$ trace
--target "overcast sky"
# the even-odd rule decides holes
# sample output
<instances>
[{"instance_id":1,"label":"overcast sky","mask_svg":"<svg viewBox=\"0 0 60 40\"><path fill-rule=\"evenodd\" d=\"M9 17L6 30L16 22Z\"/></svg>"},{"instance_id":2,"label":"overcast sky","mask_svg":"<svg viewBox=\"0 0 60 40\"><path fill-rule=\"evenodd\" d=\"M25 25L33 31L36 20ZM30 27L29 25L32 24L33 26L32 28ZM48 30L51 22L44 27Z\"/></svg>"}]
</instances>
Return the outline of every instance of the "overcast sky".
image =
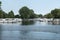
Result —
<instances>
[{"instance_id":1,"label":"overcast sky","mask_svg":"<svg viewBox=\"0 0 60 40\"><path fill-rule=\"evenodd\" d=\"M43 15L50 12L51 10L56 8L60 8L60 0L1 0L0 1L2 1L2 9L7 13L11 10L13 10L15 14L18 14L18 11L21 7L26 6L31 9L33 9L36 14L43 14Z\"/></svg>"}]
</instances>

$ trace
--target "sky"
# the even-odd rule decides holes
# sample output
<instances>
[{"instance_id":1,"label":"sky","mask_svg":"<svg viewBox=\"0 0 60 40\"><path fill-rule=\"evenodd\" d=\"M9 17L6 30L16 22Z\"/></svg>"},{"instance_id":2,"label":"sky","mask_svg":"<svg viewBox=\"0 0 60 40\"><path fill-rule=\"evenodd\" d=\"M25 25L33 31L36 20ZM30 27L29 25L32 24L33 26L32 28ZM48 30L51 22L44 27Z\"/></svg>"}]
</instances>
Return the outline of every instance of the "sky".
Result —
<instances>
[{"instance_id":1,"label":"sky","mask_svg":"<svg viewBox=\"0 0 60 40\"><path fill-rule=\"evenodd\" d=\"M31 9L33 9L36 14L43 14L44 15L51 12L51 10L55 9L56 8L60 8L60 0L1 0L0 1L2 1L2 9L7 13L12 10L14 11L14 14L19 14L18 10L19 12L19 8L20 9L24 6L26 6Z\"/></svg>"}]
</instances>

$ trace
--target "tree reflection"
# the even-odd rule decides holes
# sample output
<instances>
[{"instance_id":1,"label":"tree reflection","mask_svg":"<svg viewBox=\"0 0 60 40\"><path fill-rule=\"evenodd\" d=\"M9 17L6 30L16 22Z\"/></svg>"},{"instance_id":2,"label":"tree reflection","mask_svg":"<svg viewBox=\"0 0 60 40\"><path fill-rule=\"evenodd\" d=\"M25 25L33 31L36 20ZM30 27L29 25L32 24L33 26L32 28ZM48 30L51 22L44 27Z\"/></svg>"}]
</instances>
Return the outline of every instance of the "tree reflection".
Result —
<instances>
[{"instance_id":1,"label":"tree reflection","mask_svg":"<svg viewBox=\"0 0 60 40\"><path fill-rule=\"evenodd\" d=\"M33 25L34 23L34 21L32 20L23 20L22 23L22 25Z\"/></svg>"},{"instance_id":2,"label":"tree reflection","mask_svg":"<svg viewBox=\"0 0 60 40\"><path fill-rule=\"evenodd\" d=\"M27 40L29 31L27 30L21 30L20 33L21 33L20 37L21 35L20 40Z\"/></svg>"},{"instance_id":3,"label":"tree reflection","mask_svg":"<svg viewBox=\"0 0 60 40\"><path fill-rule=\"evenodd\" d=\"M52 22L53 25L60 25L60 22Z\"/></svg>"},{"instance_id":4,"label":"tree reflection","mask_svg":"<svg viewBox=\"0 0 60 40\"><path fill-rule=\"evenodd\" d=\"M27 35L25 34L29 33L29 30L21 30L21 34L23 35Z\"/></svg>"},{"instance_id":5,"label":"tree reflection","mask_svg":"<svg viewBox=\"0 0 60 40\"><path fill-rule=\"evenodd\" d=\"M0 24L0 32L2 29L2 24Z\"/></svg>"},{"instance_id":6,"label":"tree reflection","mask_svg":"<svg viewBox=\"0 0 60 40\"><path fill-rule=\"evenodd\" d=\"M20 34L20 40L27 40L29 32L30 32L30 28L27 26L22 26L20 32L21 36Z\"/></svg>"},{"instance_id":7,"label":"tree reflection","mask_svg":"<svg viewBox=\"0 0 60 40\"><path fill-rule=\"evenodd\" d=\"M60 25L60 22L48 22L48 24L55 25Z\"/></svg>"},{"instance_id":8,"label":"tree reflection","mask_svg":"<svg viewBox=\"0 0 60 40\"><path fill-rule=\"evenodd\" d=\"M2 35L2 25L0 23L0 40L3 40L1 39Z\"/></svg>"}]
</instances>

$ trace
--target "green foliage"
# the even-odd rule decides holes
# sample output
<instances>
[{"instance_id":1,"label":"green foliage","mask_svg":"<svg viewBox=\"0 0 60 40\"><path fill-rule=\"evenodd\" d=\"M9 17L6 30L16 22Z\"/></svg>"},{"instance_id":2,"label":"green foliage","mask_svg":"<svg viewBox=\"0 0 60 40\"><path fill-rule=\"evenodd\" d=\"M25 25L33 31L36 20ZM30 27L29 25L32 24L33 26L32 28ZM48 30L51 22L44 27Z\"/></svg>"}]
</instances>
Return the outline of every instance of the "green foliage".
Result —
<instances>
[{"instance_id":1,"label":"green foliage","mask_svg":"<svg viewBox=\"0 0 60 40\"><path fill-rule=\"evenodd\" d=\"M41 14L39 14L38 17L41 18L44 16Z\"/></svg>"},{"instance_id":2,"label":"green foliage","mask_svg":"<svg viewBox=\"0 0 60 40\"><path fill-rule=\"evenodd\" d=\"M2 14L3 17L1 18L7 18L8 16L6 12L5 14L4 10Z\"/></svg>"},{"instance_id":3,"label":"green foliage","mask_svg":"<svg viewBox=\"0 0 60 40\"><path fill-rule=\"evenodd\" d=\"M52 14L51 13L49 13L43 16L46 18L53 18Z\"/></svg>"},{"instance_id":4,"label":"green foliage","mask_svg":"<svg viewBox=\"0 0 60 40\"><path fill-rule=\"evenodd\" d=\"M30 17L28 18L36 18L37 16L31 8L29 12L30 13Z\"/></svg>"},{"instance_id":5,"label":"green foliage","mask_svg":"<svg viewBox=\"0 0 60 40\"><path fill-rule=\"evenodd\" d=\"M44 16L44 17L49 18L60 18L60 9L55 9L51 11L52 12L45 15Z\"/></svg>"},{"instance_id":6,"label":"green foliage","mask_svg":"<svg viewBox=\"0 0 60 40\"><path fill-rule=\"evenodd\" d=\"M30 16L29 10L30 12L29 8L24 6L25 7L22 7L19 11L20 14L22 19L28 19Z\"/></svg>"},{"instance_id":7,"label":"green foliage","mask_svg":"<svg viewBox=\"0 0 60 40\"><path fill-rule=\"evenodd\" d=\"M42 14L36 15L38 14L35 14L33 10L28 8L28 7L25 6L20 9L19 12L20 16L18 15L14 15L14 12L12 11L11 10L8 14L4 12L1 8L1 6L2 2L0 0L0 18L20 18L21 17L23 19L35 18L39 17L42 18L43 16ZM53 9L55 10L51 10L51 12L45 15L44 16L46 18L60 18L60 9Z\"/></svg>"},{"instance_id":8,"label":"green foliage","mask_svg":"<svg viewBox=\"0 0 60 40\"><path fill-rule=\"evenodd\" d=\"M4 12L1 8L1 6L2 2L0 0L0 18L6 18L7 17L7 13Z\"/></svg>"},{"instance_id":9,"label":"green foliage","mask_svg":"<svg viewBox=\"0 0 60 40\"><path fill-rule=\"evenodd\" d=\"M23 6L25 7L22 7L19 11L20 14L22 19L24 19L35 18L36 16L36 15L33 10L28 8L29 7Z\"/></svg>"},{"instance_id":10,"label":"green foliage","mask_svg":"<svg viewBox=\"0 0 60 40\"><path fill-rule=\"evenodd\" d=\"M1 9L1 4L2 2L0 0L0 11Z\"/></svg>"},{"instance_id":11,"label":"green foliage","mask_svg":"<svg viewBox=\"0 0 60 40\"><path fill-rule=\"evenodd\" d=\"M11 10L8 14L8 18L14 18L14 12L12 11Z\"/></svg>"},{"instance_id":12,"label":"green foliage","mask_svg":"<svg viewBox=\"0 0 60 40\"><path fill-rule=\"evenodd\" d=\"M60 9L55 9L51 11L51 13L54 17L55 18L60 18Z\"/></svg>"},{"instance_id":13,"label":"green foliage","mask_svg":"<svg viewBox=\"0 0 60 40\"><path fill-rule=\"evenodd\" d=\"M0 0L0 7L2 3Z\"/></svg>"},{"instance_id":14,"label":"green foliage","mask_svg":"<svg viewBox=\"0 0 60 40\"><path fill-rule=\"evenodd\" d=\"M4 11L0 10L0 18L3 18L3 12Z\"/></svg>"},{"instance_id":15,"label":"green foliage","mask_svg":"<svg viewBox=\"0 0 60 40\"><path fill-rule=\"evenodd\" d=\"M6 13L2 10L0 10L0 18L6 18L7 17L7 13Z\"/></svg>"}]
</instances>

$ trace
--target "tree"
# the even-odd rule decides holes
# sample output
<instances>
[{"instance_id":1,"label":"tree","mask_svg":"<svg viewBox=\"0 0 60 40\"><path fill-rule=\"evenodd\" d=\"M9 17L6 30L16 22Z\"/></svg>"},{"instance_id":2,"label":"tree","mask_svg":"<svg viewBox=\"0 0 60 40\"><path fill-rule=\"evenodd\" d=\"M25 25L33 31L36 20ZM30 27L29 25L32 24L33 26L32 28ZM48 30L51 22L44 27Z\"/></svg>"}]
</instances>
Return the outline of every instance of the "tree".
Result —
<instances>
[{"instance_id":1,"label":"tree","mask_svg":"<svg viewBox=\"0 0 60 40\"><path fill-rule=\"evenodd\" d=\"M14 18L14 12L11 10L8 14L8 18Z\"/></svg>"},{"instance_id":2,"label":"tree","mask_svg":"<svg viewBox=\"0 0 60 40\"><path fill-rule=\"evenodd\" d=\"M4 12L3 13L3 18L8 18L8 14Z\"/></svg>"},{"instance_id":3,"label":"tree","mask_svg":"<svg viewBox=\"0 0 60 40\"><path fill-rule=\"evenodd\" d=\"M42 18L44 16L41 14L39 14L38 17Z\"/></svg>"},{"instance_id":4,"label":"tree","mask_svg":"<svg viewBox=\"0 0 60 40\"><path fill-rule=\"evenodd\" d=\"M0 5L1 7L1 3L2 3L0 0Z\"/></svg>"},{"instance_id":5,"label":"tree","mask_svg":"<svg viewBox=\"0 0 60 40\"><path fill-rule=\"evenodd\" d=\"M30 14L30 18L36 18L37 16L31 8L29 12Z\"/></svg>"},{"instance_id":6,"label":"tree","mask_svg":"<svg viewBox=\"0 0 60 40\"><path fill-rule=\"evenodd\" d=\"M1 11L1 6L2 2L0 0L0 9Z\"/></svg>"},{"instance_id":7,"label":"tree","mask_svg":"<svg viewBox=\"0 0 60 40\"><path fill-rule=\"evenodd\" d=\"M22 7L19 11L20 14L22 19L27 19L32 18L36 18L37 16L32 9L27 8L29 7L23 6L25 7Z\"/></svg>"},{"instance_id":8,"label":"tree","mask_svg":"<svg viewBox=\"0 0 60 40\"><path fill-rule=\"evenodd\" d=\"M2 2L0 0L0 18L6 18L7 17L7 13L4 12L1 8L1 6Z\"/></svg>"},{"instance_id":9,"label":"tree","mask_svg":"<svg viewBox=\"0 0 60 40\"><path fill-rule=\"evenodd\" d=\"M7 18L7 13L6 13L2 10L0 10L0 18Z\"/></svg>"},{"instance_id":10,"label":"tree","mask_svg":"<svg viewBox=\"0 0 60 40\"><path fill-rule=\"evenodd\" d=\"M1 9L0 12L0 18L3 18L3 13Z\"/></svg>"},{"instance_id":11,"label":"tree","mask_svg":"<svg viewBox=\"0 0 60 40\"><path fill-rule=\"evenodd\" d=\"M49 13L43 16L46 18L53 18L52 14L51 13Z\"/></svg>"},{"instance_id":12,"label":"tree","mask_svg":"<svg viewBox=\"0 0 60 40\"><path fill-rule=\"evenodd\" d=\"M30 16L29 10L30 11L28 7L24 6L25 7L22 7L19 11L20 14L22 19L28 19Z\"/></svg>"},{"instance_id":13,"label":"tree","mask_svg":"<svg viewBox=\"0 0 60 40\"><path fill-rule=\"evenodd\" d=\"M55 9L51 11L51 13L54 17L55 18L60 18L60 9Z\"/></svg>"},{"instance_id":14,"label":"tree","mask_svg":"<svg viewBox=\"0 0 60 40\"><path fill-rule=\"evenodd\" d=\"M1 0L0 3L0 18L4 17L3 16L3 14L1 8Z\"/></svg>"}]
</instances>

